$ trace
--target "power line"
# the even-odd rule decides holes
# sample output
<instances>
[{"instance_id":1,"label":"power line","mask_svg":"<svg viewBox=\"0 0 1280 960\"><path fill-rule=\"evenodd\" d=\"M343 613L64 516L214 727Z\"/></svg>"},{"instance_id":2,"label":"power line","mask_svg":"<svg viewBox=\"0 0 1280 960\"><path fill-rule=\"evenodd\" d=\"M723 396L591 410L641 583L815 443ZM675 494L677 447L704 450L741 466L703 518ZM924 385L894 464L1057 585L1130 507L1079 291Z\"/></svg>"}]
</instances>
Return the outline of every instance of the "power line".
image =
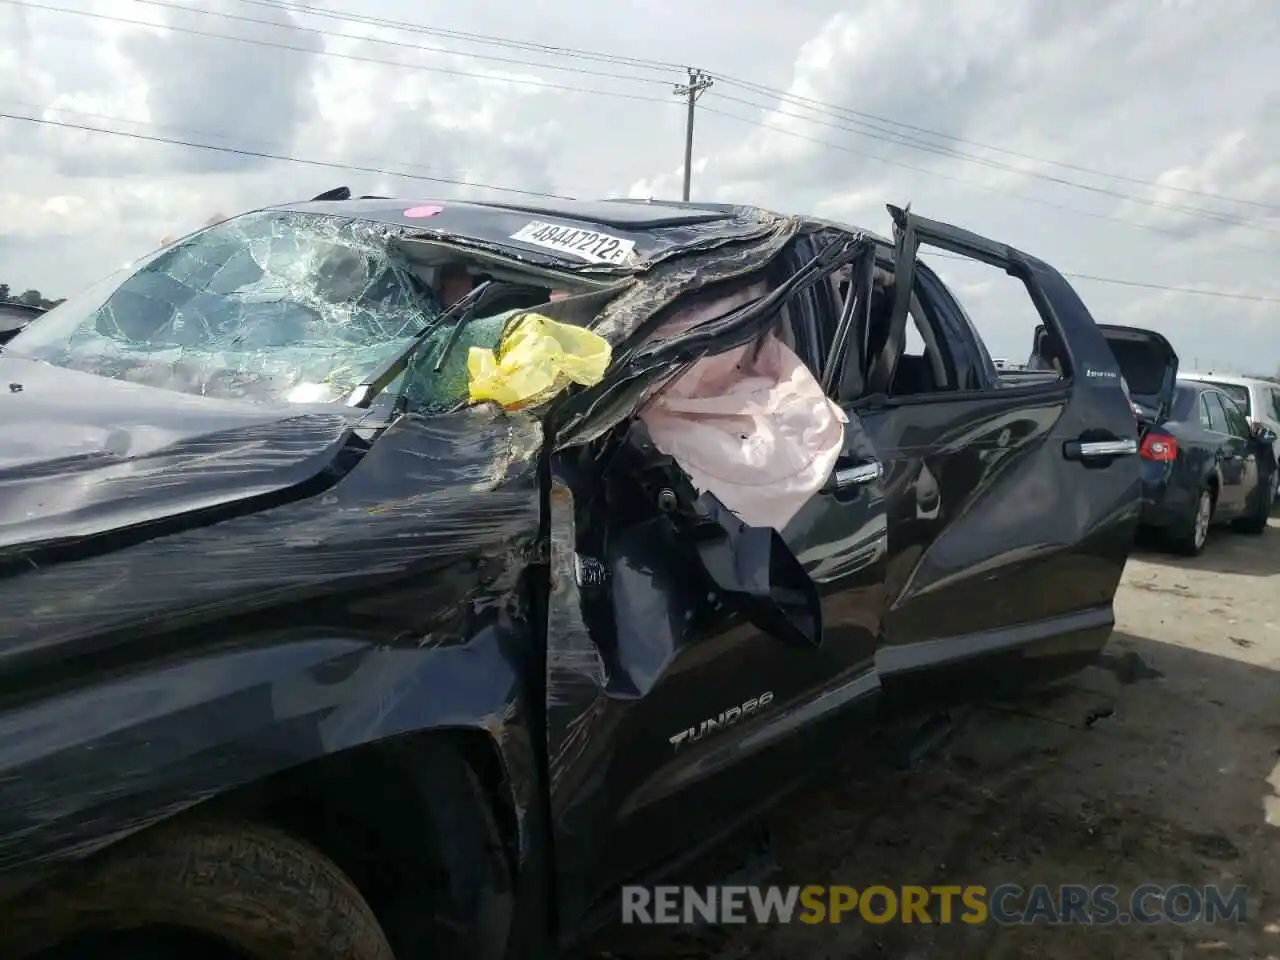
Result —
<instances>
[{"instance_id":1,"label":"power line","mask_svg":"<svg viewBox=\"0 0 1280 960\"><path fill-rule=\"evenodd\" d=\"M1076 280L1146 289L1183 294L1197 295L1255 302L1280 303L1280 296L1256 295L1209 289L1201 289L1157 284L1126 279L1075 273L1065 273L1064 275Z\"/></svg>"},{"instance_id":2,"label":"power line","mask_svg":"<svg viewBox=\"0 0 1280 960\"><path fill-rule=\"evenodd\" d=\"M1165 184L1068 162L1024 153L798 95L716 71L703 71L706 75L723 80L724 84L792 104L811 111L833 115L887 135L905 137L900 131L886 130L861 121L870 121L1040 164L1054 166L1102 178L1271 211L1280 211L1280 205ZM320 8L292 0L237 0L242 3L278 10L303 13L345 22L362 23L427 35L448 37L470 42L662 71L687 70L689 66L676 63L531 42L485 34L441 29L400 21ZM917 140L913 142L937 149L941 146ZM1029 172L1016 167L1007 168L1025 175ZM137 0L146 4L159 0ZM756 107L760 104L740 101Z\"/></svg>"},{"instance_id":3,"label":"power line","mask_svg":"<svg viewBox=\"0 0 1280 960\"><path fill-rule=\"evenodd\" d=\"M301 13L346 22L358 23L509 49L517 49L574 59L617 64L666 72L687 69L685 64L592 51L583 49L501 37L487 34L430 27L421 24L322 8L291 0L238 0L238 2L277 10Z\"/></svg>"},{"instance_id":4,"label":"power line","mask_svg":"<svg viewBox=\"0 0 1280 960\"><path fill-rule=\"evenodd\" d=\"M776 132L782 135L813 143L824 147L955 183L969 189L985 192L1007 199L1013 199L1093 219L1101 220L1178 239L1184 239L1176 231L1155 225L1142 223L1115 216L1087 210L1037 197L1012 192L939 171L813 137L762 121L704 105L700 108L705 112ZM1252 253L1271 255L1271 251L1236 243L1224 243L1224 245Z\"/></svg>"},{"instance_id":5,"label":"power line","mask_svg":"<svg viewBox=\"0 0 1280 960\"><path fill-rule=\"evenodd\" d=\"M519 78L493 77L468 71L399 62L326 50L318 50L254 38L230 36L165 23L165 29L193 35L292 51L405 68L427 70L455 75L520 83L528 86L601 95L626 99L668 103L658 98L605 90L592 90ZM155 6L178 9L261 25L347 40L356 39L344 34L224 13L191 9L170 0L137 0ZM699 78L695 70L690 69L691 86L687 90L678 87L677 92L689 94L686 138L685 187L684 198L688 199L691 165L693 110L696 99L712 82ZM145 21L111 15L49 6L22 0L0 0L5 3L34 9L144 26L155 26ZM584 71L599 76L642 82L662 82L654 79L606 73L602 71ZM364 39L418 50L425 49L415 44L371 38ZM509 63L520 63L527 66L539 66L510 58L493 58Z\"/></svg>"},{"instance_id":6,"label":"power line","mask_svg":"<svg viewBox=\"0 0 1280 960\"><path fill-rule=\"evenodd\" d=\"M285 149L276 141L245 139L238 134L230 134L206 129L155 123L121 116L55 106L49 106L14 100L0 101L0 109L20 109L31 112L41 119L38 115L48 111L117 124L146 127L177 135L220 140L237 140L244 144L254 145L277 151ZM399 165L402 169L434 175L445 173L438 168L427 165L410 163ZM353 162L372 168L378 167L376 162L353 158ZM110 131L126 134L130 131Z\"/></svg>"},{"instance_id":7,"label":"power line","mask_svg":"<svg viewBox=\"0 0 1280 960\"><path fill-rule=\"evenodd\" d=\"M703 92L712 86L713 81L693 68L687 68L689 83L676 85L674 93L686 98L687 106L684 170L683 199L688 202L690 195L695 104ZM353 38L347 34L317 29L290 22L284 23L218 11L200 10L172 0L136 0L136 2L161 8L182 10L229 20L297 31L317 36L348 40ZM646 83L664 83L659 79L555 64L541 64L549 68L615 79ZM457 53L449 49L380 38L361 38L367 41L406 49L440 53ZM517 58L468 53L464 55L501 62L526 66L540 66ZM266 4L267 8L290 13L296 12L291 4ZM355 17L345 17L345 22L356 23Z\"/></svg>"},{"instance_id":8,"label":"power line","mask_svg":"<svg viewBox=\"0 0 1280 960\"><path fill-rule=\"evenodd\" d=\"M502 186L480 182L419 174L376 167L340 163L281 154L208 144L173 138L114 130L89 125L0 112L0 119L4 119L128 138L147 142L168 144L256 158L295 163L323 168L357 172L465 187L491 190L551 199L570 200L574 198L558 194Z\"/></svg>"},{"instance_id":9,"label":"power line","mask_svg":"<svg viewBox=\"0 0 1280 960\"><path fill-rule=\"evenodd\" d=\"M93 132L151 142L155 142L314 166L400 177L411 179L557 199L570 199L561 195L499 186L444 177L428 176L408 172L387 170L377 166L347 164L296 157L290 155L207 144L173 138L146 135L40 118L0 113L1 118ZM358 18L352 15L335 13L307 7L303 4L283 3L276 0L240 0L275 9L284 9L312 13L350 22L365 22L375 25L447 36L479 43L486 42L501 46L513 46L535 52L595 59L600 62L619 63L653 69L667 69L676 65L660 61L648 61L568 48L506 40L481 34L468 34L458 31L443 31L375 18ZM1159 228L1043 200L1009 193L926 168L918 167L807 136L770 124L726 112L704 107L713 113L845 152L949 180L971 187L1081 215L1110 221L1163 233L1173 233ZM593 90L515 78L496 77L464 71L420 66L326 51L321 51L241 37L234 37L168 25L167 29L190 34L306 53L312 53L386 65L429 70L484 79L518 83L568 91L658 102L670 102L657 98L642 97L611 91ZM1280 302L1280 298L1178 287L1114 278L1069 273L1065 275L1081 280L1195 295L1218 296L1226 298L1259 302ZM438 52L452 52L446 50L372 38L353 38L346 35L306 28L295 24L284 24L227 14L213 14L264 25L350 39L365 39L386 44ZM30 8L145 26L156 26L152 23L126 18L47 6L22 0L0 0L2 2ZM844 109L736 79L727 80L734 85L752 88L783 99L807 101L816 105L811 110L834 112ZM960 142L972 142L979 146L1037 162L1056 163L973 142L928 130L877 118L885 122ZM623 76L596 71L576 71L613 78L647 82L662 82L647 78ZM991 165L1024 174L1029 172L981 158L967 158L986 165ZM544 64L537 64L505 58L489 57L500 62L512 62L530 66L547 66L554 69L573 69ZM1260 206L1268 206L1196 191L1179 190L1224 200ZM164 0L138 0L152 5L190 9ZM1077 169L1097 175L1110 177L1114 175L1062 163L1057 165ZM770 109L763 105L739 98L724 98L760 109ZM1113 179L1126 180L1150 186L1161 186L1130 178L1115 175ZM690 78L707 76L699 71L689 68ZM1089 185L1077 184L1071 181L1062 181L1066 185L1090 189ZM936 152L946 149L928 144L922 144ZM966 157L953 150L942 155ZM1213 211L1200 211L1196 208L1186 208L1192 212L1206 213L1212 215ZM1117 192L1111 192L1124 199L1138 199ZM852 132L857 132L834 124L823 124ZM885 131L892 136L902 137L894 131ZM806 119L793 114L783 113L782 115ZM135 124L140 121L121 121ZM856 115L858 111L844 111ZM686 176L690 164L686 163Z\"/></svg>"},{"instance_id":10,"label":"power line","mask_svg":"<svg viewBox=\"0 0 1280 960\"><path fill-rule=\"evenodd\" d=\"M447 47L431 46L399 40L370 37L359 37L335 31L324 30L292 23L284 23L220 11L203 9L172 0L133 0L136 3L222 19L296 31L313 35L345 40L353 40L430 53L440 53L519 66L536 67L604 78L624 80L647 84L667 85L668 81L652 77L643 77L561 64L537 63L522 59L481 53L461 52Z\"/></svg>"},{"instance_id":11,"label":"power line","mask_svg":"<svg viewBox=\"0 0 1280 960\"><path fill-rule=\"evenodd\" d=\"M147 127L185 136L209 137L221 140L243 139L236 135L201 128L181 127L168 124L163 125L121 116L61 107L50 107L22 101L8 101L8 106L36 112L47 110L119 124ZM1038 198L1006 193L996 188L953 177L923 168L904 165L911 169L953 180L962 185L984 190L998 195L1045 205L1068 212L1138 227L1146 226L1121 219L1078 209ZM745 117L710 109L713 114L753 125L763 126L781 133L792 135L790 131L769 126ZM882 159L875 155L867 154L821 140L813 140L834 150L846 150L871 159ZM439 173L439 169L417 164L406 164L403 168L430 173ZM269 141L251 141L250 143L265 144ZM897 163L887 159L883 162ZM372 162L366 166L375 167Z\"/></svg>"},{"instance_id":12,"label":"power line","mask_svg":"<svg viewBox=\"0 0 1280 960\"><path fill-rule=\"evenodd\" d=\"M1019 168L1012 165L964 153L954 149L910 139L887 130L894 139L874 133L852 128L847 123L837 123L775 110L780 116L797 119L876 140L901 145L911 149L926 152L1089 192L1112 197L1151 208L1164 209L1226 224L1273 234L1280 232L1251 222L1231 214L1145 198L1109 188L1083 183L1043 172ZM753 101L720 93L720 99L764 110L774 109Z\"/></svg>"},{"instance_id":13,"label":"power line","mask_svg":"<svg viewBox=\"0 0 1280 960\"><path fill-rule=\"evenodd\" d=\"M839 123L778 111L783 116L806 120L812 123L921 151L1115 198L1156 209L1165 209L1229 225L1270 233L1280 232L1252 223L1230 214L1140 197L1120 191L1015 166L906 136L896 131L848 120ZM342 39L353 39L346 34L217 11L202 10L169 0L135 0L144 4L311 34ZM554 64L533 64L527 61L483 54L465 54L471 56L527 66L538 66L638 82L663 83L655 78L631 76ZM301 4L288 3L277 0L241 0L275 10L312 13L321 12ZM689 97L689 118L686 122L686 150L688 154L691 140L693 104L700 92L710 85L709 81L692 94L688 84L676 88L680 95ZM363 38L368 41L401 48L448 53L449 49L378 38ZM352 14L324 12L332 18L350 23L376 21L381 18L362 18ZM722 99L759 109L773 108L743 98L720 94ZM684 198L688 199L691 157L686 157ZM781 91L773 92L788 103L792 96ZM395 21L381 21L399 30L403 25ZM830 116L842 108L831 107L826 111ZM733 83L741 87L748 82L734 79ZM803 109L821 112L817 106L807 106ZM750 84L762 92L771 88ZM868 130L855 129L852 125L867 126ZM656 62L644 65L652 69L658 66ZM468 39L483 35L467 34ZM245 38L224 37L233 41ZM549 48L558 52L567 48ZM688 67L691 76L696 71Z\"/></svg>"},{"instance_id":14,"label":"power line","mask_svg":"<svg viewBox=\"0 0 1280 960\"><path fill-rule=\"evenodd\" d=\"M1280 233L1269 228L1251 223L1229 214L1149 199L1036 171L1030 171L986 158L973 156L953 149L907 137L896 131L870 127L873 133L849 127L858 121L846 121L842 124L827 122L810 117L778 111L782 116L793 117L854 134L901 145L951 158L1087 191L1158 209L1165 209L1234 226L1266 233ZM240 0L276 10L311 13L347 22L361 22L398 29L411 29L417 32L442 34L466 39L471 42L486 42L514 46L558 55L589 56L607 62L618 62L650 69L663 69L672 65L661 61L649 61L563 47L508 40L458 31L443 31L390 20L320 10L303 4L282 2L278 0ZM200 36L308 53L412 69L419 69L456 75L515 83L544 88L644 101L665 102L658 98L607 90L595 90L522 78L505 78L455 69L403 63L324 50L318 51L275 42L225 35L170 25L168 29ZM273 27L344 39L356 39L345 34L231 14L196 9L170 0L137 0L143 3ZM729 82L740 87L779 97L787 101L803 101L814 106L803 107L812 111L832 113L838 111L859 115L859 111L851 111L735 78ZM473 54L466 55L534 67L544 67L637 82L662 83L655 78L629 76L551 64L538 64L514 59ZM0 0L4 2L27 7L153 27L149 22L114 16L40 5L24 0ZM399 41L376 38L360 38L370 42L431 52L451 52L443 48L433 48ZM722 95L723 99L760 109L773 109L768 106L729 95ZM924 168L898 163L901 167L930 175L941 176L938 172ZM883 162L894 163L887 158L848 150L853 153ZM763 127L792 135L796 133L765 123L758 123ZM939 136L948 136L907 124L897 124L905 128L917 129ZM1101 217L1117 222L1140 226L1122 218ZM836 145L810 138L812 142L839 149ZM1131 178L1117 178L1131 180L1150 186L1160 186ZM957 182L980 186L959 178L949 178ZM997 148L990 148L1017 156L1026 156ZM686 161L686 180L691 165ZM1097 171L1089 171L1100 176L1111 176ZM1067 210L1076 208L1049 204ZM741 121L750 122L747 118L735 117ZM1031 198L1010 195L1027 201ZM877 118L886 123L898 122ZM1039 163L1039 158L1028 157ZM949 138L962 142L962 138ZM1157 231L1171 234L1173 231Z\"/></svg>"},{"instance_id":15,"label":"power line","mask_svg":"<svg viewBox=\"0 0 1280 960\"><path fill-rule=\"evenodd\" d=\"M406 63L336 51L321 50L247 37L237 37L168 24L161 24L113 15L43 5L25 0L0 0L3 3L32 9L152 28L159 26L174 32L306 54L407 69L426 71L502 83L630 100L670 104L671 100L623 92L579 87L524 78L506 77L442 67Z\"/></svg>"},{"instance_id":16,"label":"power line","mask_svg":"<svg viewBox=\"0 0 1280 960\"><path fill-rule=\"evenodd\" d=\"M924 168L920 168L836 144L812 138L741 116L709 108L703 108L715 115L757 126L826 146L831 149L848 152L956 182L962 185L1031 203L1040 204L1066 212L1146 229L1157 230L1157 228L1037 198L1007 193L1003 190ZM21 101L9 101L9 105L32 111L52 110L62 114L72 114L97 120L147 127L185 136L209 137L221 140L243 139L238 136L202 128L178 127L112 115L60 107L49 107ZM407 164L404 169L435 173L441 171L424 165ZM105 131L126 135L128 131ZM371 169L377 169L376 164L364 164ZM268 141L255 141L262 145Z\"/></svg>"},{"instance_id":17,"label":"power line","mask_svg":"<svg viewBox=\"0 0 1280 960\"><path fill-rule=\"evenodd\" d=\"M1212 289L1184 287L1064 271L1058 271L1065 277L1076 280L1190 295L1209 296L1217 298L1268 303L1280 303L1280 296L1246 294ZM929 249L920 250L920 256L970 263L978 262L961 255Z\"/></svg>"},{"instance_id":18,"label":"power line","mask_svg":"<svg viewBox=\"0 0 1280 960\"><path fill-rule=\"evenodd\" d=\"M1280 211L1280 205L1233 197L1213 192L1175 186L1059 160L1032 155L899 121L806 97L718 73L712 74L724 84L787 102L816 112L874 122L1002 154L1031 162L1058 167L1102 178L1125 182L1150 188L1190 195L1272 211Z\"/></svg>"},{"instance_id":19,"label":"power line","mask_svg":"<svg viewBox=\"0 0 1280 960\"><path fill-rule=\"evenodd\" d=\"M421 175L369 166L355 165L200 143L181 139L132 133L87 125L0 112L0 118L128 138L142 141L201 149L263 159L275 160L325 168L367 173L463 187L484 189L550 199L568 200L574 199L563 195L450 178ZM1255 302L1280 303L1280 297L1243 294L1217 290L1182 287L1065 271L1060 271L1068 278L1093 282L1184 294L1207 296ZM924 251L923 255L971 263L966 257L937 251Z\"/></svg>"}]
</instances>

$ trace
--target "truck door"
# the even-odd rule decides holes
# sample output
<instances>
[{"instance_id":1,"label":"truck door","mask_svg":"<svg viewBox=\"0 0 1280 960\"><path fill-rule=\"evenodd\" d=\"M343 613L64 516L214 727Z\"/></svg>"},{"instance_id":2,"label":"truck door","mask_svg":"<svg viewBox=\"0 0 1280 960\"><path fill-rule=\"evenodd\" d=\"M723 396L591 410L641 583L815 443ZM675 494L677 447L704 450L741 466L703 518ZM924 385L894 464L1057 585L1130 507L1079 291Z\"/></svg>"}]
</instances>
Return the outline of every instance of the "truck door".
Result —
<instances>
[{"instance_id":1,"label":"truck door","mask_svg":"<svg viewBox=\"0 0 1280 960\"><path fill-rule=\"evenodd\" d=\"M844 430L844 449L825 489L811 497L782 532L751 527L711 543L727 550L725 568L756 585L729 590L709 572L705 543L681 527L677 475L647 472L646 460L617 454L605 470L569 450L553 458L550 506L552 587L548 613L546 740L558 912L564 930L618 914L620 884L644 882L709 845L815 769L823 755L845 747L879 699L874 664L880 628L887 543L882 466L856 416ZM811 594L818 621L786 629L759 607L772 602L774 611L803 607ZM749 539L762 549L749 564L732 546ZM643 433L631 424L635 449L646 450Z\"/></svg>"},{"instance_id":2,"label":"truck door","mask_svg":"<svg viewBox=\"0 0 1280 960\"><path fill-rule=\"evenodd\" d=\"M931 704L996 694L1074 671L1096 656L1114 627L1113 599L1137 527L1140 497L1136 423L1121 383L1117 362L1089 313L1066 280L1048 264L1004 245L891 207L896 227L895 249L884 252L881 266L893 271L886 330L871 330L864 378L842 397L858 415L888 470L885 477L889 543L885 644L877 653L877 668L887 695ZM938 277L915 259L922 243L993 266L1021 281L1043 324L1056 335L1057 367L1003 385L969 316ZM917 321L948 356L902 364L906 323Z\"/></svg>"}]
</instances>

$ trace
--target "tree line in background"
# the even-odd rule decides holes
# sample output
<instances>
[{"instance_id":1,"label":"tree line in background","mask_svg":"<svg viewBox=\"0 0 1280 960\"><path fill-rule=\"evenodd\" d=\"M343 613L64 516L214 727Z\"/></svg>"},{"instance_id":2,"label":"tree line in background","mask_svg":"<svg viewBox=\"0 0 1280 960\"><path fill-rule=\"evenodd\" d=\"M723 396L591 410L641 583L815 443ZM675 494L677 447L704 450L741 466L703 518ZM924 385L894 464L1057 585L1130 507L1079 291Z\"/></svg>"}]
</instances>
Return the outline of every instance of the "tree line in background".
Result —
<instances>
[{"instance_id":1,"label":"tree line in background","mask_svg":"<svg viewBox=\"0 0 1280 960\"><path fill-rule=\"evenodd\" d=\"M64 302L65 298L55 299L46 299L39 290L30 289L20 294L14 294L8 284L0 283L0 302L15 302L48 310Z\"/></svg>"}]
</instances>

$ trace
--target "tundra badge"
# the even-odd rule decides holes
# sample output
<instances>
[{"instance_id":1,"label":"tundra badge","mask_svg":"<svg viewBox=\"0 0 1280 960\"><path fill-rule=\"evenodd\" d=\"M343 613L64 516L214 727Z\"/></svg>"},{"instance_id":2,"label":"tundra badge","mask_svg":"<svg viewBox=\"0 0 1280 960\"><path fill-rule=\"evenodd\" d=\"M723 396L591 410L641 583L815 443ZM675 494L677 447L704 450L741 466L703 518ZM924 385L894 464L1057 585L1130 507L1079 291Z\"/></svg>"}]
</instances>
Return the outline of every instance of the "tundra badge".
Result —
<instances>
[{"instance_id":1,"label":"tundra badge","mask_svg":"<svg viewBox=\"0 0 1280 960\"><path fill-rule=\"evenodd\" d=\"M690 743L701 740L711 732L728 728L766 707L772 702L774 695L769 691L745 701L742 705L728 708L720 713L714 718L705 719L696 727L690 727L670 737L669 741L677 751L686 743Z\"/></svg>"}]
</instances>

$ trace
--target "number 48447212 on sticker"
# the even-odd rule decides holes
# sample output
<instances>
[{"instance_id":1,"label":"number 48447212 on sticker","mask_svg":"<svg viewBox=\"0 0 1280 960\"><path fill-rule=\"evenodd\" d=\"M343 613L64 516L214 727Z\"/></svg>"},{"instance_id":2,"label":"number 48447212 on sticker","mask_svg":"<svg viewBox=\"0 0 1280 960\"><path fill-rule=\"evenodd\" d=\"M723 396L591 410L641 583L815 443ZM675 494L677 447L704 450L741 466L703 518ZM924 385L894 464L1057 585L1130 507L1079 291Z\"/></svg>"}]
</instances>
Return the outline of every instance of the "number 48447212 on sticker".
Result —
<instances>
[{"instance_id":1,"label":"number 48447212 on sticker","mask_svg":"<svg viewBox=\"0 0 1280 960\"><path fill-rule=\"evenodd\" d=\"M576 228L537 221L532 221L510 236L513 240L547 249L593 263L624 264L632 257L635 245L634 241L582 228Z\"/></svg>"}]
</instances>

